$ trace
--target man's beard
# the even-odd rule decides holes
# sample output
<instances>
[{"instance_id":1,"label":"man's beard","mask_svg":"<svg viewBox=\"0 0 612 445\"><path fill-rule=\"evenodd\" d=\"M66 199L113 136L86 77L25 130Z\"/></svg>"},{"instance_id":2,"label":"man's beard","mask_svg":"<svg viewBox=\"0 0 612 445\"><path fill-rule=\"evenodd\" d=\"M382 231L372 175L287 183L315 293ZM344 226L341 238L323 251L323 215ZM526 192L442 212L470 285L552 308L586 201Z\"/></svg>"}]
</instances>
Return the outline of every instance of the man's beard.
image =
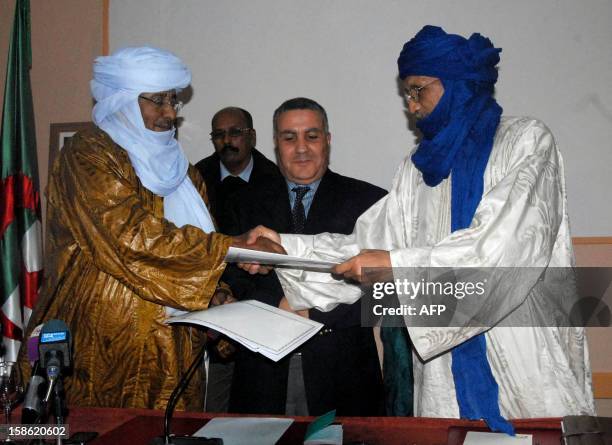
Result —
<instances>
[{"instance_id":1,"label":"man's beard","mask_svg":"<svg viewBox=\"0 0 612 445\"><path fill-rule=\"evenodd\" d=\"M421 120L427 117L430 113L426 113L418 112L418 111L414 113L414 116L416 120Z\"/></svg>"},{"instance_id":2,"label":"man's beard","mask_svg":"<svg viewBox=\"0 0 612 445\"><path fill-rule=\"evenodd\" d=\"M176 122L172 119L167 119L163 118L156 121L155 122L155 126L164 130L164 131L168 131L173 129Z\"/></svg>"}]
</instances>

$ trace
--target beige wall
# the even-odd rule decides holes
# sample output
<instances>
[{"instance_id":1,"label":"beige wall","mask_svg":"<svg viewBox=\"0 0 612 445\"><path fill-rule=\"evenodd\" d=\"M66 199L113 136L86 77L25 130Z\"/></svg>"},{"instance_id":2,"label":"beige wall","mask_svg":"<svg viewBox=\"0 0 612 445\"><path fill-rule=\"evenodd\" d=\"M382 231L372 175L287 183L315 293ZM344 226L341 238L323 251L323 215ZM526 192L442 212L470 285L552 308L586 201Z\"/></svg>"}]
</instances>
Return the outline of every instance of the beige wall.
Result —
<instances>
[{"instance_id":1,"label":"beige wall","mask_svg":"<svg viewBox=\"0 0 612 445\"><path fill-rule=\"evenodd\" d=\"M612 328L587 328L587 334L593 373L605 373L612 378ZM612 240L608 243L603 242L596 244L585 244L581 243L575 245L576 263L579 266L590 267L612 267ZM602 416L612 416L612 398L605 399L596 399L596 405L598 414ZM612 382L609 382L608 387L612 386Z\"/></svg>"},{"instance_id":2,"label":"beige wall","mask_svg":"<svg viewBox=\"0 0 612 445\"><path fill-rule=\"evenodd\" d=\"M41 188L46 188L48 174L49 128L51 123L90 121L91 97L88 83L91 77L91 60L102 53L102 34L103 0L31 0L32 65L31 76L35 118L39 172ZM4 88L8 48L14 15L15 0L0 0L0 97L4 97Z\"/></svg>"},{"instance_id":3,"label":"beige wall","mask_svg":"<svg viewBox=\"0 0 612 445\"><path fill-rule=\"evenodd\" d=\"M103 51L103 0L31 0L33 64L31 74L37 137L40 180L44 189L47 182L47 171L50 123L85 121L90 120L91 102L88 83L91 76L91 61ZM612 328L600 328L588 330L593 372L612 372ZM6 58L14 11L15 0L0 0L0 97L3 97L6 66ZM577 264L585 266L612 266L612 244L581 244L576 246ZM598 401L601 415L612 415L612 399Z\"/></svg>"}]
</instances>

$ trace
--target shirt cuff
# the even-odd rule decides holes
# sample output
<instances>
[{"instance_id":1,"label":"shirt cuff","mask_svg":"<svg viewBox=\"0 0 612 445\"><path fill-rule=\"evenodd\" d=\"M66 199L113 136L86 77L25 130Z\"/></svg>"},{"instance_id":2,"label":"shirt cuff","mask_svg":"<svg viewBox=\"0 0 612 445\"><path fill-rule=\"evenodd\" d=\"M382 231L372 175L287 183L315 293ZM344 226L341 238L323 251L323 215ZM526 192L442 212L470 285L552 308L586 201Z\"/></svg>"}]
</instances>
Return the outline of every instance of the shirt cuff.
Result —
<instances>
[{"instance_id":1,"label":"shirt cuff","mask_svg":"<svg viewBox=\"0 0 612 445\"><path fill-rule=\"evenodd\" d=\"M281 244L286 250L288 255L293 256L305 257L307 251L312 251L313 247L313 237L310 235L286 234L280 234Z\"/></svg>"}]
</instances>

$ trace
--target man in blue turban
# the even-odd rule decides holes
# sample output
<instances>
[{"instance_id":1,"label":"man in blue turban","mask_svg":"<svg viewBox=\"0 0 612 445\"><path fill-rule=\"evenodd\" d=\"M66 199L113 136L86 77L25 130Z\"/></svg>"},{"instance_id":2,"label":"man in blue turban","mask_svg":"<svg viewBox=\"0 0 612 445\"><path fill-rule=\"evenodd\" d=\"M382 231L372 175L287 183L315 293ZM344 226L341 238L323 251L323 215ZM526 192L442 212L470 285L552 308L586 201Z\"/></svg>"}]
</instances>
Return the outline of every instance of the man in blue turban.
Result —
<instances>
[{"instance_id":1,"label":"man in blue turban","mask_svg":"<svg viewBox=\"0 0 612 445\"><path fill-rule=\"evenodd\" d=\"M253 230L252 237L262 235L281 243L290 255L343 262L333 270L351 280L362 281L362 268L392 267L396 279L402 268L570 267L574 261L568 221L562 157L548 128L538 120L525 117L501 117L502 110L493 97L500 51L478 33L468 38L447 33L439 27L426 26L404 45L398 63L409 112L415 117L423 138L417 148L400 166L389 194L361 216L352 235L325 234L313 236L277 234L262 226ZM509 418L548 417L594 413L588 350L583 327L551 327L546 317L548 303L555 300L554 285L560 285L552 274L526 274L511 292L488 292L479 313L488 328L466 324L437 328L411 325L408 316L405 321L414 349L414 410L416 416L484 419L493 430L513 433ZM277 270L290 306L296 310L314 307L327 311L341 303L350 303L361 297L360 288L319 272ZM501 327L497 325L515 311L522 310L532 327Z\"/></svg>"},{"instance_id":2,"label":"man in blue turban","mask_svg":"<svg viewBox=\"0 0 612 445\"><path fill-rule=\"evenodd\" d=\"M93 110L94 129L77 133L63 149L53 165L48 188L46 281L28 329L50 319L59 318L68 324L74 340L74 369L66 381L66 394L69 406L90 406L164 409L171 393L199 350L202 339L197 330L165 324L168 315L177 310L199 310L207 308L213 296L227 295L227 291L219 287L218 281L225 267L224 258L230 244L241 244L237 239L217 233L208 211L203 180L187 160L175 135L175 123L179 106L176 92L190 84L191 74L183 62L173 54L155 47L124 48L109 56L97 58L94 63L91 90L96 103ZM195 375L178 409L202 410L201 377Z\"/></svg>"}]
</instances>

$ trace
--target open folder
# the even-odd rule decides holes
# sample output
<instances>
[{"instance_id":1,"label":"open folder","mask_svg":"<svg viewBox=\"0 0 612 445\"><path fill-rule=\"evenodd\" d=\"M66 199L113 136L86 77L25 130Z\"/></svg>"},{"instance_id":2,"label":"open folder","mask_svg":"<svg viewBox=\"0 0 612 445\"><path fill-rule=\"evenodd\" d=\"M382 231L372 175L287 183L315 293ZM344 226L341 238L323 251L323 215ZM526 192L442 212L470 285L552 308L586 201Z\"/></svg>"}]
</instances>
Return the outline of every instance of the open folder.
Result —
<instances>
[{"instance_id":1,"label":"open folder","mask_svg":"<svg viewBox=\"0 0 612 445\"><path fill-rule=\"evenodd\" d=\"M255 300L247 300L218 306L205 310L192 312L167 319L167 323L182 323L193 324L211 328L229 337L253 351L258 352L274 361L278 361L301 345L317 333L323 325L317 322Z\"/></svg>"}]
</instances>

